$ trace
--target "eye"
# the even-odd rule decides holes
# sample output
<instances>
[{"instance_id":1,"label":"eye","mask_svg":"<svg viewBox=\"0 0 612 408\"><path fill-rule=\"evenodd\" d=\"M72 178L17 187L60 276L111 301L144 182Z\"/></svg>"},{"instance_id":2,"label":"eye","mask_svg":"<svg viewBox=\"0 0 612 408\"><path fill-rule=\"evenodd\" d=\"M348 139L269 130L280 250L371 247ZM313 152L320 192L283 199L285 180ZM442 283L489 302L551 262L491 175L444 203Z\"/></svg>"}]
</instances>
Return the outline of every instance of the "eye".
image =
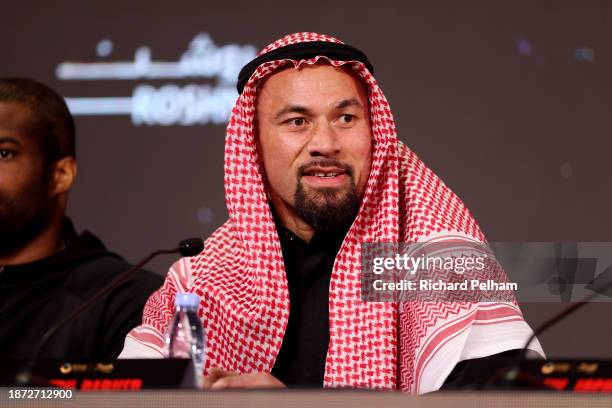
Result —
<instances>
[{"instance_id":1,"label":"eye","mask_svg":"<svg viewBox=\"0 0 612 408\"><path fill-rule=\"evenodd\" d=\"M0 149L0 159L4 159L9 158L15 155L14 154L12 151L5 149Z\"/></svg>"},{"instance_id":2,"label":"eye","mask_svg":"<svg viewBox=\"0 0 612 408\"><path fill-rule=\"evenodd\" d=\"M301 127L305 125L306 123L306 119L302 117L295 117L297 118L292 118L285 121L285 123L290 125L293 127Z\"/></svg>"},{"instance_id":3,"label":"eye","mask_svg":"<svg viewBox=\"0 0 612 408\"><path fill-rule=\"evenodd\" d=\"M350 114L342 114L340 117L340 122L344 124L352 123L355 118L355 116Z\"/></svg>"}]
</instances>

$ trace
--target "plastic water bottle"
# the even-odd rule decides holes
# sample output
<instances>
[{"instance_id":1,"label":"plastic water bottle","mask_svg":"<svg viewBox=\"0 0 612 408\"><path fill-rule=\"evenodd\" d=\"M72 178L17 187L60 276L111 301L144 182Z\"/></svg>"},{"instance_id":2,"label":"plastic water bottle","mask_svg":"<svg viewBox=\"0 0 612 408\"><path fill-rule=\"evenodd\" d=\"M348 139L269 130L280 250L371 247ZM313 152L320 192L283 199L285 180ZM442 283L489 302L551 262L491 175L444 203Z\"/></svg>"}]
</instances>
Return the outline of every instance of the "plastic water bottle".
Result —
<instances>
[{"instance_id":1,"label":"plastic water bottle","mask_svg":"<svg viewBox=\"0 0 612 408\"><path fill-rule=\"evenodd\" d=\"M175 314L167 330L165 338L165 354L166 358L191 358L194 365L196 386L199 388L203 388L203 373L206 342L205 333L197 313L200 300L199 295L192 293L177 293L175 300L176 310Z\"/></svg>"}]
</instances>

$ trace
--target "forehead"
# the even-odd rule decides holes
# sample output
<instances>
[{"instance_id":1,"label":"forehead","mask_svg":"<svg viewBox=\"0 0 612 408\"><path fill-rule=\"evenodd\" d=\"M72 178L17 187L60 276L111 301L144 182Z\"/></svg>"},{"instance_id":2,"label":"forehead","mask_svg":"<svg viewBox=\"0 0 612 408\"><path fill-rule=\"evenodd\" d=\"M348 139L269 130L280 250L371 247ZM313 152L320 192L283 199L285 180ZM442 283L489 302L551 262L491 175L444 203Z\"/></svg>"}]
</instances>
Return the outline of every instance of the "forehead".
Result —
<instances>
[{"instance_id":1,"label":"forehead","mask_svg":"<svg viewBox=\"0 0 612 408\"><path fill-rule=\"evenodd\" d=\"M354 97L364 102L367 101L367 92L364 84L356 78L356 74L349 74L344 68L323 64L303 66L297 69L292 66L270 76L262 84L258 92L258 102L277 104L293 103L326 102L332 103L338 99Z\"/></svg>"},{"instance_id":2,"label":"forehead","mask_svg":"<svg viewBox=\"0 0 612 408\"><path fill-rule=\"evenodd\" d=\"M0 136L12 136L16 138L25 139L26 134L31 130L33 123L33 115L31 109L26 104L18 102L0 102Z\"/></svg>"}]
</instances>

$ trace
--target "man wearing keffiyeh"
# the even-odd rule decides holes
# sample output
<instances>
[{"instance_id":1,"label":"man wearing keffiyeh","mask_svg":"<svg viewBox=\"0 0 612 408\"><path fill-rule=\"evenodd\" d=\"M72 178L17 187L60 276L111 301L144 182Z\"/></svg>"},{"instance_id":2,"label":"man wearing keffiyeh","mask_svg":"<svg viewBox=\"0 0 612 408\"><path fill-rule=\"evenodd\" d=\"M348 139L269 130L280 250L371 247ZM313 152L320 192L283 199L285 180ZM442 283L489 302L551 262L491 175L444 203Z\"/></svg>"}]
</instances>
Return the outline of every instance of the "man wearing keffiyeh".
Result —
<instances>
[{"instance_id":1,"label":"man wearing keffiyeh","mask_svg":"<svg viewBox=\"0 0 612 408\"><path fill-rule=\"evenodd\" d=\"M484 236L462 202L398 139L389 106L373 75L373 67L362 52L331 37L313 33L293 33L269 45L241 71L238 82L239 95L227 129L225 152L225 188L229 220L207 239L204 251L196 257L182 259L173 265L163 287L148 299L141 324L127 336L122 357L162 357L164 332L173 314L175 293L189 291L202 297L199 312L208 336L205 370L212 388L238 387L309 386L397 389L416 394L440 389L459 362L522 348L531 331L515 302L470 303L466 302L365 302L360 296L361 244L365 242L419 242L446 236L459 237L472 242L485 242ZM537 341L533 351L543 354Z\"/></svg>"}]
</instances>

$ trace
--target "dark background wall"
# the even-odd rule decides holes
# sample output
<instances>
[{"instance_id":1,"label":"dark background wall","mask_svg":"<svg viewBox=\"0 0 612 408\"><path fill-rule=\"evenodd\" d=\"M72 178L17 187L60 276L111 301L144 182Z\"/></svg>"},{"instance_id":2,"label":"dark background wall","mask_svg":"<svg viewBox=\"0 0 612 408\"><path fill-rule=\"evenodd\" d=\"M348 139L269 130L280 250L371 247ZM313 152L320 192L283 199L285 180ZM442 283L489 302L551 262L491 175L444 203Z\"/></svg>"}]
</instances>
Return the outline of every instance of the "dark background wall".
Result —
<instances>
[{"instance_id":1,"label":"dark background wall","mask_svg":"<svg viewBox=\"0 0 612 408\"><path fill-rule=\"evenodd\" d=\"M464 200L491 241L612 241L612 172L609 165L612 98L612 2L600 0L570 1L412 1L380 0L369 2L312 0L307 2L263 1L153 1L141 2L97 1L84 2L42 1L2 2L0 33L0 76L28 76L49 84L66 97L129 97L137 85L163 86L213 83L209 79L61 80L56 75L57 66L64 61L97 62L132 61L139 46L150 46L153 60L177 61L197 34L206 31L218 47L232 43L261 47L290 32L313 31L329 33L365 51L376 68L376 77L390 101L401 138ZM134 125L129 115L77 116L79 177L70 199L69 213L80 229L89 229L101 237L108 247L134 261L154 248L173 246L178 240L191 235L207 236L226 219L222 179L224 125ZM593 304L541 338L547 352L553 356L612 356L611 303ZM531 303L521 305L530 324L536 325L563 305L552 303ZM164 271L174 259L167 256L152 264L153 270ZM98 55L96 50L102 40L110 40L113 49Z\"/></svg>"}]
</instances>

